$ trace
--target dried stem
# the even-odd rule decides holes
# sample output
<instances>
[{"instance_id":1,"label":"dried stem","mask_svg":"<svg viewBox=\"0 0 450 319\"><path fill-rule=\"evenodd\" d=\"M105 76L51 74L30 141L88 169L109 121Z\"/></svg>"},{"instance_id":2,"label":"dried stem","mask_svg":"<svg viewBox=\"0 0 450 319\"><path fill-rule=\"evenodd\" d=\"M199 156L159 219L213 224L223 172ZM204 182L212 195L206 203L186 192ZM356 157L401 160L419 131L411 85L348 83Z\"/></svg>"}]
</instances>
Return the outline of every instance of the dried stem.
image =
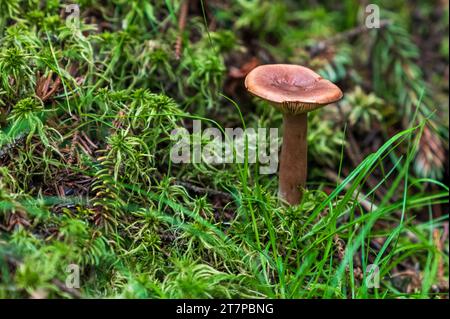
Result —
<instances>
[{"instance_id":1,"label":"dried stem","mask_svg":"<svg viewBox=\"0 0 450 319\"><path fill-rule=\"evenodd\" d=\"M178 24L179 34L176 41L175 48L175 55L177 60L181 59L182 45L182 35L185 28L188 12L189 4L189 0L184 0L181 6Z\"/></svg>"}]
</instances>

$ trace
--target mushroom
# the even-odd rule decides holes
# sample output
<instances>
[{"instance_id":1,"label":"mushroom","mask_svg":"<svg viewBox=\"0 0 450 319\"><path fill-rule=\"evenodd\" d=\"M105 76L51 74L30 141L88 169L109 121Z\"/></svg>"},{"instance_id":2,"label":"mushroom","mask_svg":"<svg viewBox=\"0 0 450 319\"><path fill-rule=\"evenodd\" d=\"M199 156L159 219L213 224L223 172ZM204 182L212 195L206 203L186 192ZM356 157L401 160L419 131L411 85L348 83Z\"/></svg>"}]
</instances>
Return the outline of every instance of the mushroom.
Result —
<instances>
[{"instance_id":1,"label":"mushroom","mask_svg":"<svg viewBox=\"0 0 450 319\"><path fill-rule=\"evenodd\" d=\"M343 93L337 86L306 67L297 65L279 64L269 64L256 67L246 76L245 85L250 93L266 101L283 112L283 142L280 161L279 176L279 196L292 206L300 203L306 183L307 171L307 113L326 105L338 101L343 97Z\"/></svg>"}]
</instances>

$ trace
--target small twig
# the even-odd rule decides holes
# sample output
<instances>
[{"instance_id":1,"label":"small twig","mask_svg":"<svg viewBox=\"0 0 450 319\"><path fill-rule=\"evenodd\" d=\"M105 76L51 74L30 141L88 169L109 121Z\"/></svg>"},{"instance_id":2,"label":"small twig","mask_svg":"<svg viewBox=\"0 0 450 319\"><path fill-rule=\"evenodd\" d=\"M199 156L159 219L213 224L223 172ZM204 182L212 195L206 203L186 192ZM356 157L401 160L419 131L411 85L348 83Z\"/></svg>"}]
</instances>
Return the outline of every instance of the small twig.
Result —
<instances>
[{"instance_id":1,"label":"small twig","mask_svg":"<svg viewBox=\"0 0 450 319\"><path fill-rule=\"evenodd\" d=\"M345 31L325 40L319 42L311 48L310 52L314 53L323 51L329 46L337 42L348 40L363 33L368 32L373 29L369 28L365 25L361 25L352 29ZM378 29L384 28L392 23L390 20L381 20L380 25Z\"/></svg>"},{"instance_id":2,"label":"small twig","mask_svg":"<svg viewBox=\"0 0 450 319\"><path fill-rule=\"evenodd\" d=\"M77 144L79 136L79 132L77 129L74 134L72 138L72 141L69 152L69 157L68 161L71 165L72 164L74 160L76 144Z\"/></svg>"},{"instance_id":3,"label":"small twig","mask_svg":"<svg viewBox=\"0 0 450 319\"><path fill-rule=\"evenodd\" d=\"M62 185L58 185L57 188L57 192L59 196L59 197L63 198L65 197L65 193L64 186Z\"/></svg>"},{"instance_id":4,"label":"small twig","mask_svg":"<svg viewBox=\"0 0 450 319\"><path fill-rule=\"evenodd\" d=\"M189 0L184 0L181 6L180 11L178 27L179 29L179 34L176 41L175 48L175 55L177 60L181 59L182 43L183 39L182 38L183 32L185 28L188 13L189 5Z\"/></svg>"},{"instance_id":5,"label":"small twig","mask_svg":"<svg viewBox=\"0 0 450 319\"><path fill-rule=\"evenodd\" d=\"M45 101L48 99L58 90L61 83L61 81L59 77L57 77L53 84L51 89L43 96L42 100Z\"/></svg>"},{"instance_id":6,"label":"small twig","mask_svg":"<svg viewBox=\"0 0 450 319\"><path fill-rule=\"evenodd\" d=\"M88 142L93 149L98 149L98 147L87 135L84 131L81 131L81 133L86 142Z\"/></svg>"},{"instance_id":7,"label":"small twig","mask_svg":"<svg viewBox=\"0 0 450 319\"><path fill-rule=\"evenodd\" d=\"M52 79L53 73L51 72L47 75L46 79L38 73L38 79L35 91L37 96L44 102L57 92L58 89L60 88L61 80L58 75L55 81L52 81Z\"/></svg>"},{"instance_id":8,"label":"small twig","mask_svg":"<svg viewBox=\"0 0 450 319\"><path fill-rule=\"evenodd\" d=\"M85 140L80 138L77 143L81 148L86 151L88 155L92 156L92 154L93 154L91 149Z\"/></svg>"},{"instance_id":9,"label":"small twig","mask_svg":"<svg viewBox=\"0 0 450 319\"><path fill-rule=\"evenodd\" d=\"M367 27L366 25L361 25L351 29L343 32L336 35L336 36L332 37L325 41L327 43L333 43L352 38L360 34L368 32L373 29ZM380 29L384 28L388 26L392 23L390 20L384 19L386 20L380 20L380 24L378 29Z\"/></svg>"}]
</instances>

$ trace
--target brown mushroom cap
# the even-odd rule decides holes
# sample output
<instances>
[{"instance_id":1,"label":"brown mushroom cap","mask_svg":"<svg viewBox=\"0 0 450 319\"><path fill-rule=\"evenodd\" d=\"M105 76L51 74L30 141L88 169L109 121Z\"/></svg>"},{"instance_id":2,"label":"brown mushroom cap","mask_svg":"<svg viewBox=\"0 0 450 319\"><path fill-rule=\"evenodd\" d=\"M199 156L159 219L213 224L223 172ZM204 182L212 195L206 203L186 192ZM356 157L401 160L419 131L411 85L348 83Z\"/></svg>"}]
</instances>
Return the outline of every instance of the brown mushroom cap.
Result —
<instances>
[{"instance_id":1,"label":"brown mushroom cap","mask_svg":"<svg viewBox=\"0 0 450 319\"><path fill-rule=\"evenodd\" d=\"M259 66L252 70L247 76L245 80L245 86L249 92L277 106L281 111L296 114L308 112L341 99L343 95L342 91L334 84L328 80L324 79L319 75L313 71L305 67L297 65L281 64L269 64Z\"/></svg>"}]
</instances>

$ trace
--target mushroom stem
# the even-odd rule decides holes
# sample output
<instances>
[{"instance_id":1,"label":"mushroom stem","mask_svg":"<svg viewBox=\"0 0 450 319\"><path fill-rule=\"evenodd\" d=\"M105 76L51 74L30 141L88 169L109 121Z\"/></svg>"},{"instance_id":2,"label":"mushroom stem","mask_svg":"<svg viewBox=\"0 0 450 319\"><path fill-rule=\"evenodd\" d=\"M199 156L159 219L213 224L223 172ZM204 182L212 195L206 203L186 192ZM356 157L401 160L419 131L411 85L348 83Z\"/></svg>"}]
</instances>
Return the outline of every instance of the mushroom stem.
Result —
<instances>
[{"instance_id":1,"label":"mushroom stem","mask_svg":"<svg viewBox=\"0 0 450 319\"><path fill-rule=\"evenodd\" d=\"M295 205L301 202L303 191L306 185L307 169L307 113L297 114L297 115L285 113L283 121L283 141L280 161L279 178L279 196L291 205Z\"/></svg>"}]
</instances>

